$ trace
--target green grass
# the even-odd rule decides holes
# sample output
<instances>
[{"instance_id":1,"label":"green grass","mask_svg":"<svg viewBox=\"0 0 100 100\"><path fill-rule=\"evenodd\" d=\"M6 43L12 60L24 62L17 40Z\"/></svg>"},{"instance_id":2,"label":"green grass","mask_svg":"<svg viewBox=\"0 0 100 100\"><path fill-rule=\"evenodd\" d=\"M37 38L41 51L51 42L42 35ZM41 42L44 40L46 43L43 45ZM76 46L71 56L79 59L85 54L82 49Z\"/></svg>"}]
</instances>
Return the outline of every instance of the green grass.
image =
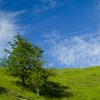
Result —
<instances>
[{"instance_id":1,"label":"green grass","mask_svg":"<svg viewBox=\"0 0 100 100\"><path fill-rule=\"evenodd\" d=\"M56 83L58 83L60 84L60 88L58 89L62 89L62 92L65 92L61 94L60 97L57 98L56 96L54 97L50 97L46 98L45 96L37 97L36 94L31 91L27 90L28 89L23 89L22 87L17 85L16 82L19 79L15 78L14 78L6 74L5 68L0 68L0 100L100 100L100 67L92 67L88 68L72 68L56 69L54 69L56 76L49 79Z\"/></svg>"}]
</instances>

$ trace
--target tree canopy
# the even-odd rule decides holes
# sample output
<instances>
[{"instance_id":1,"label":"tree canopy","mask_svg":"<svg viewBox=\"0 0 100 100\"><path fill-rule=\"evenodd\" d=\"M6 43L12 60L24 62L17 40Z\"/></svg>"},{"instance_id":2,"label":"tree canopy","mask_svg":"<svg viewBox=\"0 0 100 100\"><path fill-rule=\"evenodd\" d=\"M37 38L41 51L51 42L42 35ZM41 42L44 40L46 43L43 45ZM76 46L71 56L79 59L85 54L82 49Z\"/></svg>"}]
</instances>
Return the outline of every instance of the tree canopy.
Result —
<instances>
[{"instance_id":1,"label":"tree canopy","mask_svg":"<svg viewBox=\"0 0 100 100\"><path fill-rule=\"evenodd\" d=\"M12 50L10 51L6 49L4 50L9 53L9 55L6 61L6 64L8 68L8 71L12 76L17 77L21 80L22 84L23 88L24 87L28 84L31 84L34 88L37 93L37 95L41 95L39 94L44 84L46 84L47 81L50 74L52 74L48 71L49 70L43 67L43 66L45 62L44 61L42 57L43 51L40 47L35 45L36 44L31 44L27 39L23 38L18 34L15 38L13 43L9 42L11 46Z\"/></svg>"}]
</instances>

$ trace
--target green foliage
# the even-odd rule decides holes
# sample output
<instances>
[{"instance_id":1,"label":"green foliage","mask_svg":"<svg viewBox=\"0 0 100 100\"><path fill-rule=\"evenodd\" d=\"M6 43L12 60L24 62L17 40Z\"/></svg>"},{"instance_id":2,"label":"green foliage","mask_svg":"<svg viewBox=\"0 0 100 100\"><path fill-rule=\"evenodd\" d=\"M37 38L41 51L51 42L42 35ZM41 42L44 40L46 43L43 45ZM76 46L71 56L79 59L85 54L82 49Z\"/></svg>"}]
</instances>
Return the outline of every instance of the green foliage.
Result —
<instances>
[{"instance_id":1,"label":"green foliage","mask_svg":"<svg viewBox=\"0 0 100 100\"><path fill-rule=\"evenodd\" d=\"M48 77L52 74L48 71L49 70L43 67L43 66L45 62L43 61L42 56L43 50L42 52L41 48L35 45L33 45L30 43L24 38L22 38L18 33L15 38L14 43L10 43L12 48L12 51L9 51L5 49L5 51L9 53L9 54L8 58L6 62L7 62L8 71L12 76L17 77L22 80L22 86L24 86L24 87L28 85L29 86L31 85L35 90L38 96L40 95L40 92L44 84L45 85L47 83Z\"/></svg>"},{"instance_id":2,"label":"green foliage","mask_svg":"<svg viewBox=\"0 0 100 100\"><path fill-rule=\"evenodd\" d=\"M6 64L8 63L6 63L7 59L6 57L2 57L4 58L0 58L0 66L4 67L8 67L7 66Z\"/></svg>"},{"instance_id":3,"label":"green foliage","mask_svg":"<svg viewBox=\"0 0 100 100\"><path fill-rule=\"evenodd\" d=\"M35 90L38 96L40 96L40 92L42 92L42 91L48 83L48 78L51 76L53 76L53 71L49 70L51 69L45 68L44 68L37 66L37 67L30 77L29 76L29 80L27 80L28 87L29 86L32 90L32 87L34 91Z\"/></svg>"},{"instance_id":4,"label":"green foliage","mask_svg":"<svg viewBox=\"0 0 100 100\"><path fill-rule=\"evenodd\" d=\"M38 66L43 67L41 66L43 63L43 62L41 58L42 58L42 53L43 51L38 46L34 45L33 45L30 43L24 38L22 38L19 34L17 35L16 36L14 42L15 43L10 43L12 48L12 51L9 51L5 49L5 51L9 53L9 55L7 61L8 73L9 71L11 75L17 77L21 79L23 87L24 86L26 85L26 82L25 82L28 77L35 71L37 65Z\"/></svg>"}]
</instances>

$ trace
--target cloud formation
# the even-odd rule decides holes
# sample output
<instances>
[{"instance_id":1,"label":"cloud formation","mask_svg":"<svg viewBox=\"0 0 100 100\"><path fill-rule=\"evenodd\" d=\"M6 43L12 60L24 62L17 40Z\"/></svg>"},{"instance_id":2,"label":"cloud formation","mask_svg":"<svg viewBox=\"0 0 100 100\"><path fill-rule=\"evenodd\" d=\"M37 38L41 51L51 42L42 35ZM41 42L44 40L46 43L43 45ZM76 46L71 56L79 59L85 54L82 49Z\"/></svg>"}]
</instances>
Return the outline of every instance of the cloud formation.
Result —
<instances>
[{"instance_id":1,"label":"cloud formation","mask_svg":"<svg viewBox=\"0 0 100 100\"><path fill-rule=\"evenodd\" d=\"M14 36L19 29L20 29L18 24L17 23L17 16L23 13L23 11L17 12L12 12L0 11L0 57L4 55L3 50L5 49L3 48L8 48L9 49L10 48L8 44L9 41L12 41Z\"/></svg>"},{"instance_id":2,"label":"cloud formation","mask_svg":"<svg viewBox=\"0 0 100 100\"><path fill-rule=\"evenodd\" d=\"M54 57L56 61L57 61L62 65L66 67L86 67L91 66L100 65L100 36L93 37L91 36L92 37L87 37L83 36L83 37L78 36L74 36L70 38L64 38L64 39L60 41L61 40L52 41L50 40L53 45L51 48L52 48L51 51L52 57Z\"/></svg>"}]
</instances>

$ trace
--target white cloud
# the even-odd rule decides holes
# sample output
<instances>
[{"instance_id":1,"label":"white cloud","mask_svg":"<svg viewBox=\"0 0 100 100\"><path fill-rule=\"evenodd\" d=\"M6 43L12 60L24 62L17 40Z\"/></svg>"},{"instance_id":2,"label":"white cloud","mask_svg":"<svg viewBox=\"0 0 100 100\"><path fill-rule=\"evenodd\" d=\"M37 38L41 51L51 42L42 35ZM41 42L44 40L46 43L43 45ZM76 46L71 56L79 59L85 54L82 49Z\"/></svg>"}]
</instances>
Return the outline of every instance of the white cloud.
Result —
<instances>
[{"instance_id":1,"label":"white cloud","mask_svg":"<svg viewBox=\"0 0 100 100\"><path fill-rule=\"evenodd\" d=\"M95 37L88 38L75 36L69 39L63 39L62 41L58 42L58 41L54 44L53 45L52 51L52 55L59 63L60 61L60 64L64 65L71 67L80 67L100 65L100 36L93 38Z\"/></svg>"},{"instance_id":2,"label":"white cloud","mask_svg":"<svg viewBox=\"0 0 100 100\"><path fill-rule=\"evenodd\" d=\"M6 48L10 48L8 44L9 41L12 41L14 36L19 29L19 25L17 23L17 16L20 14L25 13L23 11L17 12L12 12L0 11L0 57L4 55L3 51L5 47Z\"/></svg>"}]
</instances>

